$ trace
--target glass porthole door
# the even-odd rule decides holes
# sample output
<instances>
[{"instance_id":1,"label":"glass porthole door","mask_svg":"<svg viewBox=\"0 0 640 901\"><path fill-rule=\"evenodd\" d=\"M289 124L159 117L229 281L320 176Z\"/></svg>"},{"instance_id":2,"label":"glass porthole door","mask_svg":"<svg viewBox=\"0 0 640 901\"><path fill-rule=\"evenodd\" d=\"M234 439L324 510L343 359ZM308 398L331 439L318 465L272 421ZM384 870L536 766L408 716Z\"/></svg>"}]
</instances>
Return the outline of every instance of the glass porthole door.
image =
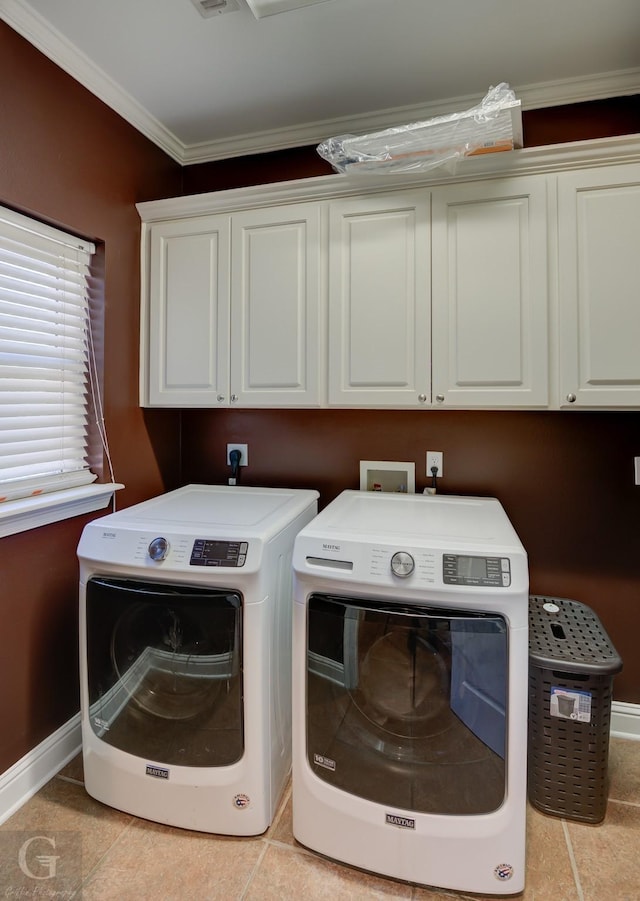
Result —
<instances>
[{"instance_id":1,"label":"glass porthole door","mask_svg":"<svg viewBox=\"0 0 640 901\"><path fill-rule=\"evenodd\" d=\"M347 792L372 801L417 812L461 815L487 813L500 807L505 796L507 665L507 627L503 616L431 608L315 594L309 598L307 636L307 757L316 776Z\"/></svg>"},{"instance_id":2,"label":"glass porthole door","mask_svg":"<svg viewBox=\"0 0 640 901\"><path fill-rule=\"evenodd\" d=\"M93 577L86 586L86 627L89 716L92 731L107 744L151 761L188 766L222 766L237 762L243 755L242 646L242 601L237 592Z\"/></svg>"}]
</instances>

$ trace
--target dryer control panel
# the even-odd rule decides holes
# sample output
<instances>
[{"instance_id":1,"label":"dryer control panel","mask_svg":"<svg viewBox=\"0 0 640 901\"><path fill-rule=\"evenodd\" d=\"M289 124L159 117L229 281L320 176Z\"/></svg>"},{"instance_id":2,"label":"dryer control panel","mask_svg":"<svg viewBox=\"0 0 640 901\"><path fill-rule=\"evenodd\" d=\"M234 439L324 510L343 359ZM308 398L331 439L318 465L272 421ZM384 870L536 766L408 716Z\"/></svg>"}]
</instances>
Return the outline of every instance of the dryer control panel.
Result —
<instances>
[{"instance_id":1,"label":"dryer control panel","mask_svg":"<svg viewBox=\"0 0 640 901\"><path fill-rule=\"evenodd\" d=\"M194 542L189 563L194 566L214 567L218 566L231 567L241 567L245 564L248 548L248 541L226 541L203 539L196 539Z\"/></svg>"}]
</instances>

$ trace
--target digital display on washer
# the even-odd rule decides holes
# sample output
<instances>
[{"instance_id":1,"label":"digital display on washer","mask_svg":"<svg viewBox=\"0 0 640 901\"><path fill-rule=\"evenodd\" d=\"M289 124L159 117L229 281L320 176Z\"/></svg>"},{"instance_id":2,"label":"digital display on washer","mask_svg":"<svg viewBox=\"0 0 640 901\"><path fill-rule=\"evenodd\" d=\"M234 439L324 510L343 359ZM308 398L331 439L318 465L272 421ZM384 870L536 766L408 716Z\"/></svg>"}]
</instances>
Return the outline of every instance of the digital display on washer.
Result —
<instances>
[{"instance_id":1,"label":"digital display on washer","mask_svg":"<svg viewBox=\"0 0 640 901\"><path fill-rule=\"evenodd\" d=\"M205 539L195 539L190 558L190 565L196 566L241 567L245 564L248 547L248 542L211 540Z\"/></svg>"},{"instance_id":2,"label":"digital display on washer","mask_svg":"<svg viewBox=\"0 0 640 901\"><path fill-rule=\"evenodd\" d=\"M477 586L502 587L509 587L511 583L510 558L447 554L443 554L443 580L445 584Z\"/></svg>"}]
</instances>

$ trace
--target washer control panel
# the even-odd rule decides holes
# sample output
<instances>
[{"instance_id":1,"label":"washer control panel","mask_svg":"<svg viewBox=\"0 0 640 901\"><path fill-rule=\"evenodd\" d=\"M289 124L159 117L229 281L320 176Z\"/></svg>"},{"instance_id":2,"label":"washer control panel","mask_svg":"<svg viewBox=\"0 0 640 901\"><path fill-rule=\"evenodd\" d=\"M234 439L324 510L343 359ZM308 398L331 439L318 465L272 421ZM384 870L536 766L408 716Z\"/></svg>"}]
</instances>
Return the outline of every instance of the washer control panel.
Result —
<instances>
[{"instance_id":1,"label":"washer control panel","mask_svg":"<svg viewBox=\"0 0 640 901\"><path fill-rule=\"evenodd\" d=\"M155 561L163 561L168 555L170 546L168 540L163 537L156 537L149 543L148 550L148 554L151 559Z\"/></svg>"},{"instance_id":2,"label":"washer control panel","mask_svg":"<svg viewBox=\"0 0 640 901\"><path fill-rule=\"evenodd\" d=\"M365 579L384 584L388 582L395 583L399 579L406 580L411 588L421 587L426 588L435 584L438 580L438 567L436 555L432 550L421 548L412 547L408 549L378 545L373 545L369 550L366 561L362 561L365 568L361 574Z\"/></svg>"},{"instance_id":3,"label":"washer control panel","mask_svg":"<svg viewBox=\"0 0 640 901\"><path fill-rule=\"evenodd\" d=\"M196 539L193 544L189 563L193 566L216 567L241 567L245 564L248 550L248 541L225 541L205 539Z\"/></svg>"},{"instance_id":4,"label":"washer control panel","mask_svg":"<svg viewBox=\"0 0 640 901\"><path fill-rule=\"evenodd\" d=\"M396 576L402 578L408 577L415 570L415 561L413 557L410 553L403 551L397 551L391 558L390 564L392 573Z\"/></svg>"},{"instance_id":5,"label":"washer control panel","mask_svg":"<svg viewBox=\"0 0 640 901\"><path fill-rule=\"evenodd\" d=\"M511 584L511 567L509 557L494 557L448 554L443 554L443 583L453 585L483 586L508 588Z\"/></svg>"}]
</instances>

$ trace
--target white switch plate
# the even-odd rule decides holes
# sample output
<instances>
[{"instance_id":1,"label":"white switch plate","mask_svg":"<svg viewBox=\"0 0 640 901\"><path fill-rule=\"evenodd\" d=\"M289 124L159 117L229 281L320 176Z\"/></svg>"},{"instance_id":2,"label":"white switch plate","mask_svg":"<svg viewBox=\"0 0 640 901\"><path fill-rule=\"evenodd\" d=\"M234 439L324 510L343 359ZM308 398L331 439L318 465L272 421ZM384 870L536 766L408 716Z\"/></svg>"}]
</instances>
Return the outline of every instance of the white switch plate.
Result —
<instances>
[{"instance_id":1,"label":"white switch plate","mask_svg":"<svg viewBox=\"0 0 640 901\"><path fill-rule=\"evenodd\" d=\"M443 477L443 452L435 451L426 451L426 473L427 477L432 478L431 468L435 466L437 469L437 477Z\"/></svg>"},{"instance_id":2,"label":"white switch plate","mask_svg":"<svg viewBox=\"0 0 640 901\"><path fill-rule=\"evenodd\" d=\"M634 459L635 481L635 485L640 485L640 457L636 456Z\"/></svg>"},{"instance_id":3,"label":"white switch plate","mask_svg":"<svg viewBox=\"0 0 640 901\"><path fill-rule=\"evenodd\" d=\"M227 464L231 466L230 455L231 450L240 450L241 454L240 463L239 465L242 467L248 465L248 444L227 444Z\"/></svg>"}]
</instances>

